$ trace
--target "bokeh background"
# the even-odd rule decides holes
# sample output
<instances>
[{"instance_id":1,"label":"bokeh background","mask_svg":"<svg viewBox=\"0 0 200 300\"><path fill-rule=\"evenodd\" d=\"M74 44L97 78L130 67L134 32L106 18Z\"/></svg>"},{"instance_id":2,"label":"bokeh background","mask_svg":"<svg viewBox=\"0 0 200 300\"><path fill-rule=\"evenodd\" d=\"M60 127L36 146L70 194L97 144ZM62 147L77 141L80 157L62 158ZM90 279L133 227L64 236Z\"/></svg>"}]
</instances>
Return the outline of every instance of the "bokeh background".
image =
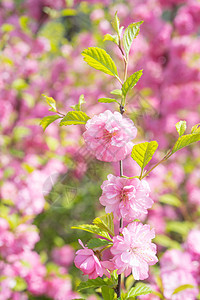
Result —
<instances>
[{"instance_id":1,"label":"bokeh background","mask_svg":"<svg viewBox=\"0 0 200 300\"><path fill-rule=\"evenodd\" d=\"M84 126L59 127L56 122L49 126L44 133L39 123L42 117L52 114L41 95L45 94L54 98L57 102L58 109L63 113L71 110L70 106L78 103L79 95L84 94L86 102L84 109L90 117L107 109L114 110L118 109L112 104L99 104L97 99L105 96L110 98L110 91L119 87L117 82L108 76L92 69L84 62L81 53L86 47L95 46L105 48L117 63L119 71L123 71L123 65L118 48L109 42L103 42L103 36L107 33L112 33L110 22L117 10L122 25L127 26L132 22L144 20L139 36L134 41L130 54L129 67L129 75L142 68L144 74L128 99L127 114L135 123L139 131L136 142L155 140L159 141L159 149L155 161L161 158L177 139L175 125L180 119L186 120L189 129L200 120L200 0L130 0L125 1L93 0L89 1L67 0L0 0L0 171L0 300L50 299L61 300L80 298L92 300L102 298L89 289L81 295L75 291L83 277L73 264L75 250L80 247L77 240L81 238L84 243L91 237L91 233L72 231L71 226L77 224L91 223L94 218L104 212L98 200L101 194L100 186L109 173L119 174L119 164L102 163L87 155L82 136ZM148 282L157 290L164 292L166 299L181 300L189 300L198 299L198 285L200 281L200 227L200 150L198 143L173 156L167 163L158 167L148 178L155 204L144 221L155 227L160 263L153 267ZM126 176L137 176L139 171L135 162L129 157L124 161ZM195 287L172 296L174 289L181 285L189 283ZM131 276L126 282L127 289L135 282ZM159 299L158 295L148 295L140 299Z\"/></svg>"}]
</instances>

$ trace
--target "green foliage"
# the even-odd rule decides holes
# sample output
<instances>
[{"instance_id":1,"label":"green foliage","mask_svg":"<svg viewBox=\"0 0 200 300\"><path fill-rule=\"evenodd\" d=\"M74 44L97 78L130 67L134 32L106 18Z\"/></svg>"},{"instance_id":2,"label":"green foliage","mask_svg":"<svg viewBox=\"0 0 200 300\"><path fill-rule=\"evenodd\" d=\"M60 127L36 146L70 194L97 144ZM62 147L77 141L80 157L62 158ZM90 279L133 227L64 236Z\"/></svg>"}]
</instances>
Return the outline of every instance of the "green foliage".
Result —
<instances>
[{"instance_id":1,"label":"green foliage","mask_svg":"<svg viewBox=\"0 0 200 300\"><path fill-rule=\"evenodd\" d=\"M120 89L116 89L110 92L110 93L114 95L121 96L122 96L122 90Z\"/></svg>"},{"instance_id":2,"label":"green foliage","mask_svg":"<svg viewBox=\"0 0 200 300\"><path fill-rule=\"evenodd\" d=\"M101 289L102 295L104 300L112 300L114 299L114 295L115 293L113 289L107 286L102 286Z\"/></svg>"},{"instance_id":3,"label":"green foliage","mask_svg":"<svg viewBox=\"0 0 200 300\"><path fill-rule=\"evenodd\" d=\"M176 123L175 127L176 125L176 129L180 137L184 134L187 127L186 122L187 121L181 121L183 120L179 121L180 122Z\"/></svg>"},{"instance_id":4,"label":"green foliage","mask_svg":"<svg viewBox=\"0 0 200 300\"><path fill-rule=\"evenodd\" d=\"M101 229L99 226L95 225L84 224L82 225L74 226L70 227L73 229L77 229L87 231L91 233L96 234L109 240L112 241L112 240L109 235L106 231Z\"/></svg>"},{"instance_id":5,"label":"green foliage","mask_svg":"<svg viewBox=\"0 0 200 300\"><path fill-rule=\"evenodd\" d=\"M123 36L123 44L126 55L128 56L129 54L130 49L133 41L139 33L140 27L140 25L144 22L142 21L139 22L130 24L126 29Z\"/></svg>"},{"instance_id":6,"label":"green foliage","mask_svg":"<svg viewBox=\"0 0 200 300\"><path fill-rule=\"evenodd\" d=\"M195 125L194 125L191 130L191 132L192 134L196 134L200 133L200 123L199 123Z\"/></svg>"},{"instance_id":7,"label":"green foliage","mask_svg":"<svg viewBox=\"0 0 200 300\"><path fill-rule=\"evenodd\" d=\"M24 279L20 277L15 277L14 279L15 283L15 287L14 285L13 290L17 292L21 292L25 290L26 290L27 286L27 285Z\"/></svg>"},{"instance_id":8,"label":"green foliage","mask_svg":"<svg viewBox=\"0 0 200 300\"><path fill-rule=\"evenodd\" d=\"M109 41L113 42L118 45L119 43L119 39L118 35L115 35L107 34L104 36L104 40L102 41Z\"/></svg>"},{"instance_id":9,"label":"green foliage","mask_svg":"<svg viewBox=\"0 0 200 300\"><path fill-rule=\"evenodd\" d=\"M28 86L28 85L24 79L20 78L19 78L15 80L14 80L12 84L12 87L18 91L21 91L27 88Z\"/></svg>"},{"instance_id":10,"label":"green foliage","mask_svg":"<svg viewBox=\"0 0 200 300\"><path fill-rule=\"evenodd\" d=\"M164 247L169 248L181 249L181 248L180 244L176 241L169 238L168 236L164 235L156 235L155 239L154 240L155 243Z\"/></svg>"},{"instance_id":11,"label":"green foliage","mask_svg":"<svg viewBox=\"0 0 200 300\"><path fill-rule=\"evenodd\" d=\"M146 142L135 145L134 145L132 150L131 157L136 161L143 171L144 168L149 162L152 158L158 146L158 144L156 141L152 141L150 142Z\"/></svg>"},{"instance_id":12,"label":"green foliage","mask_svg":"<svg viewBox=\"0 0 200 300\"><path fill-rule=\"evenodd\" d=\"M13 25L8 23L4 23L1 27L1 31L4 33L6 33L10 32L14 30L14 26Z\"/></svg>"},{"instance_id":13,"label":"green foliage","mask_svg":"<svg viewBox=\"0 0 200 300\"><path fill-rule=\"evenodd\" d=\"M117 12L116 12L114 17L111 23L111 24L113 28L117 34L119 38L120 38L122 31L124 27L122 26L120 29L120 23L119 19L117 15Z\"/></svg>"},{"instance_id":14,"label":"green foliage","mask_svg":"<svg viewBox=\"0 0 200 300\"><path fill-rule=\"evenodd\" d=\"M108 53L103 49L96 47L89 47L89 48L84 50L82 53L84 59L88 64L89 65L95 69L99 70L105 73L115 77L118 78L118 75L117 68L114 62Z\"/></svg>"},{"instance_id":15,"label":"green foliage","mask_svg":"<svg viewBox=\"0 0 200 300\"><path fill-rule=\"evenodd\" d=\"M142 295L150 294L152 292L151 288L146 285L147 284L141 283L137 283L135 287L131 288L127 295L126 299L128 300L135 299L135 297Z\"/></svg>"},{"instance_id":16,"label":"green foliage","mask_svg":"<svg viewBox=\"0 0 200 300\"><path fill-rule=\"evenodd\" d=\"M100 98L99 97L98 102L105 103L110 103L115 102L119 104L120 106L120 104L117 100L110 98Z\"/></svg>"},{"instance_id":17,"label":"green foliage","mask_svg":"<svg viewBox=\"0 0 200 300\"><path fill-rule=\"evenodd\" d=\"M200 133L194 133L190 134L184 135L180 137L179 137L172 150L172 154L185 147L195 142L200 141Z\"/></svg>"},{"instance_id":18,"label":"green foliage","mask_svg":"<svg viewBox=\"0 0 200 300\"><path fill-rule=\"evenodd\" d=\"M87 244L88 248L92 249L95 248L101 247L103 246L112 245L112 243L104 239L96 238L92 239L90 239Z\"/></svg>"},{"instance_id":19,"label":"green foliage","mask_svg":"<svg viewBox=\"0 0 200 300\"><path fill-rule=\"evenodd\" d=\"M175 232L183 236L183 237L187 237L187 236L189 232L192 228L193 227L193 223L186 221L168 221L166 225L166 230L169 232Z\"/></svg>"},{"instance_id":20,"label":"green foliage","mask_svg":"<svg viewBox=\"0 0 200 300\"><path fill-rule=\"evenodd\" d=\"M22 30L27 34L31 33L29 24L29 20L28 16L24 16L26 15L22 16L19 18L19 23Z\"/></svg>"},{"instance_id":21,"label":"green foliage","mask_svg":"<svg viewBox=\"0 0 200 300\"><path fill-rule=\"evenodd\" d=\"M109 213L103 216L99 217L98 217L93 220L93 223L103 230L107 232L113 236L115 235L114 231L113 214L114 213Z\"/></svg>"},{"instance_id":22,"label":"green foliage","mask_svg":"<svg viewBox=\"0 0 200 300\"><path fill-rule=\"evenodd\" d=\"M42 95L45 99L47 103L51 108L49 109L50 111L57 112L56 103L56 101L51 97L47 96L43 94Z\"/></svg>"},{"instance_id":23,"label":"green foliage","mask_svg":"<svg viewBox=\"0 0 200 300\"><path fill-rule=\"evenodd\" d=\"M136 72L129 77L127 79L122 86L122 93L125 98L129 90L133 88L136 85L143 73L143 70L140 70Z\"/></svg>"},{"instance_id":24,"label":"green foliage","mask_svg":"<svg viewBox=\"0 0 200 300\"><path fill-rule=\"evenodd\" d=\"M174 295L178 293L187 289L191 289L195 287L194 286L190 284L185 284L183 285L182 285L175 289L172 295Z\"/></svg>"},{"instance_id":25,"label":"green foliage","mask_svg":"<svg viewBox=\"0 0 200 300\"><path fill-rule=\"evenodd\" d=\"M111 279L106 279L108 278L103 279L99 277L95 278L97 279L89 279L89 280L85 282L81 282L78 287L78 291L85 290L83 289L93 288L93 289L105 286L112 288L116 285L116 282Z\"/></svg>"},{"instance_id":26,"label":"green foliage","mask_svg":"<svg viewBox=\"0 0 200 300\"><path fill-rule=\"evenodd\" d=\"M86 124L86 123L90 118L85 112L79 111L71 111L69 112L68 112L66 116L61 120L60 125L61 126L66 125L64 126L71 125L75 125Z\"/></svg>"},{"instance_id":27,"label":"green foliage","mask_svg":"<svg viewBox=\"0 0 200 300\"><path fill-rule=\"evenodd\" d=\"M82 109L81 108L82 104L86 103L85 99L83 94L79 97L79 101L78 104L71 106L71 108L72 108L76 111L81 111Z\"/></svg>"},{"instance_id":28,"label":"green foliage","mask_svg":"<svg viewBox=\"0 0 200 300\"><path fill-rule=\"evenodd\" d=\"M175 195L169 194L165 194L161 196L159 200L162 203L177 207L180 207L181 206L181 202Z\"/></svg>"},{"instance_id":29,"label":"green foliage","mask_svg":"<svg viewBox=\"0 0 200 300\"><path fill-rule=\"evenodd\" d=\"M58 115L54 115L50 116L47 116L42 119L40 123L40 124L43 128L44 132L46 128L52 123L56 120L60 118L62 118Z\"/></svg>"}]
</instances>

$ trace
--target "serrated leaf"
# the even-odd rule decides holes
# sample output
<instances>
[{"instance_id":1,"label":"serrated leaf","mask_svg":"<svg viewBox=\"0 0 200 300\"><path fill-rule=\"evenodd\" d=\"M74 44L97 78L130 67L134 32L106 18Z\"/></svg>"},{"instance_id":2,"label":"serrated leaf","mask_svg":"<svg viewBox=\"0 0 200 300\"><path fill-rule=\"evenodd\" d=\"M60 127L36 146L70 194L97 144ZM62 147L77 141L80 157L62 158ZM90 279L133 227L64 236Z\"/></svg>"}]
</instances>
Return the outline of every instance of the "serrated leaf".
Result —
<instances>
[{"instance_id":1,"label":"serrated leaf","mask_svg":"<svg viewBox=\"0 0 200 300\"><path fill-rule=\"evenodd\" d=\"M196 134L200 133L200 123L199 123L195 125L194 125L191 130L191 132L192 134Z\"/></svg>"},{"instance_id":2,"label":"serrated leaf","mask_svg":"<svg viewBox=\"0 0 200 300\"><path fill-rule=\"evenodd\" d=\"M76 111L81 111L81 108L82 104L86 103L85 100L83 93L79 98L79 100L78 104L70 106L72 108Z\"/></svg>"},{"instance_id":3,"label":"serrated leaf","mask_svg":"<svg viewBox=\"0 0 200 300\"><path fill-rule=\"evenodd\" d=\"M120 104L117 100L110 98L100 98L99 97L98 102L105 103L110 103L114 102L119 104L120 106Z\"/></svg>"},{"instance_id":4,"label":"serrated leaf","mask_svg":"<svg viewBox=\"0 0 200 300\"><path fill-rule=\"evenodd\" d=\"M114 299L114 295L115 293L113 289L114 288L111 288L107 286L105 286L101 287L101 289L102 295L104 300L112 300Z\"/></svg>"},{"instance_id":5,"label":"serrated leaf","mask_svg":"<svg viewBox=\"0 0 200 300\"><path fill-rule=\"evenodd\" d=\"M106 280L108 279L103 279L99 277L95 278L97 279L89 279L89 280L85 282L81 282L78 287L77 290L80 291L84 289L93 288L93 289L96 288L106 286L113 287L115 283L110 279Z\"/></svg>"},{"instance_id":6,"label":"serrated leaf","mask_svg":"<svg viewBox=\"0 0 200 300\"><path fill-rule=\"evenodd\" d=\"M121 96L122 96L122 90L120 89L116 89L110 92L110 93L114 95Z\"/></svg>"},{"instance_id":7,"label":"serrated leaf","mask_svg":"<svg viewBox=\"0 0 200 300\"><path fill-rule=\"evenodd\" d=\"M117 10L115 14L115 15L112 21L111 20L111 24L113 28L115 31L119 36L120 25L120 21L117 15Z\"/></svg>"},{"instance_id":8,"label":"serrated leaf","mask_svg":"<svg viewBox=\"0 0 200 300\"><path fill-rule=\"evenodd\" d=\"M127 79L122 86L122 94L123 94L125 98L127 93L127 92L135 86L139 80L143 73L143 70L140 70L136 72L129 77Z\"/></svg>"},{"instance_id":9,"label":"serrated leaf","mask_svg":"<svg viewBox=\"0 0 200 300\"><path fill-rule=\"evenodd\" d=\"M113 236L115 235L114 231L113 214L111 213L109 213L103 216L99 217L98 217L93 220L93 224L97 225L98 227L107 232Z\"/></svg>"},{"instance_id":10,"label":"serrated leaf","mask_svg":"<svg viewBox=\"0 0 200 300\"><path fill-rule=\"evenodd\" d=\"M186 123L187 122L182 120L180 121L177 123L176 123L175 127L176 125L176 129L180 137L184 134L187 127Z\"/></svg>"},{"instance_id":11,"label":"serrated leaf","mask_svg":"<svg viewBox=\"0 0 200 300\"><path fill-rule=\"evenodd\" d=\"M150 287L143 283L137 283L135 287L131 288L127 295L127 300L137 296L149 294L153 291L152 290Z\"/></svg>"},{"instance_id":12,"label":"serrated leaf","mask_svg":"<svg viewBox=\"0 0 200 300\"><path fill-rule=\"evenodd\" d=\"M66 116L61 120L60 125L61 126L66 125L64 126L69 125L73 125L86 124L86 123L90 118L85 112L79 111L71 111L69 112L68 112Z\"/></svg>"},{"instance_id":13,"label":"serrated leaf","mask_svg":"<svg viewBox=\"0 0 200 300\"><path fill-rule=\"evenodd\" d=\"M181 202L175 195L169 194L165 194L161 196L160 195L159 201L162 203L177 207L180 207L181 206Z\"/></svg>"},{"instance_id":14,"label":"serrated leaf","mask_svg":"<svg viewBox=\"0 0 200 300\"><path fill-rule=\"evenodd\" d=\"M109 240L112 241L112 238L111 240L109 233L104 230L102 230L99 226L95 225L83 224L84 225L80 225L71 227L73 229L77 229L89 232L95 234L96 234Z\"/></svg>"},{"instance_id":15,"label":"serrated leaf","mask_svg":"<svg viewBox=\"0 0 200 300\"><path fill-rule=\"evenodd\" d=\"M112 245L112 243L111 242L104 239L99 239L101 238L97 239L99 238L95 238L88 241L90 242L87 243L87 247L91 249L100 247L108 245Z\"/></svg>"},{"instance_id":16,"label":"serrated leaf","mask_svg":"<svg viewBox=\"0 0 200 300\"><path fill-rule=\"evenodd\" d=\"M104 36L104 40L102 41L109 41L113 42L118 45L119 43L119 39L118 35L115 35L107 34Z\"/></svg>"},{"instance_id":17,"label":"serrated leaf","mask_svg":"<svg viewBox=\"0 0 200 300\"><path fill-rule=\"evenodd\" d=\"M47 96L43 94L42 95L45 99L47 103L51 108L51 111L57 112L56 103L56 101L51 97Z\"/></svg>"},{"instance_id":18,"label":"serrated leaf","mask_svg":"<svg viewBox=\"0 0 200 300\"><path fill-rule=\"evenodd\" d=\"M108 53L103 49L96 47L89 47L89 48L84 50L82 53L82 54L84 57L84 59L88 64L89 65L95 69L99 70L105 73L118 78L118 75L117 68L114 62Z\"/></svg>"},{"instance_id":19,"label":"serrated leaf","mask_svg":"<svg viewBox=\"0 0 200 300\"><path fill-rule=\"evenodd\" d=\"M44 132L48 126L56 120L62 117L58 116L59 115L53 115L51 116L47 116L42 119L40 123L40 124L43 128Z\"/></svg>"},{"instance_id":20,"label":"serrated leaf","mask_svg":"<svg viewBox=\"0 0 200 300\"><path fill-rule=\"evenodd\" d=\"M154 237L154 242L157 244L167 248L170 248L181 249L181 248L180 244L176 241L169 238L168 236L164 235L156 235L155 239Z\"/></svg>"},{"instance_id":21,"label":"serrated leaf","mask_svg":"<svg viewBox=\"0 0 200 300\"><path fill-rule=\"evenodd\" d=\"M189 284L185 284L183 285L182 285L175 289L172 295L176 294L184 290L188 289L192 289L195 287L193 285Z\"/></svg>"},{"instance_id":22,"label":"serrated leaf","mask_svg":"<svg viewBox=\"0 0 200 300\"><path fill-rule=\"evenodd\" d=\"M152 158L158 146L158 144L156 141L152 141L150 142L146 142L138 144L133 146L131 156L138 164L141 168L143 170L144 168L149 162Z\"/></svg>"},{"instance_id":23,"label":"serrated leaf","mask_svg":"<svg viewBox=\"0 0 200 300\"><path fill-rule=\"evenodd\" d=\"M125 31L123 37L123 44L125 52L128 57L129 53L133 40L135 39L139 32L140 28L140 25L144 22L142 21L134 23L133 23L128 26Z\"/></svg>"},{"instance_id":24,"label":"serrated leaf","mask_svg":"<svg viewBox=\"0 0 200 300\"><path fill-rule=\"evenodd\" d=\"M195 142L200 141L200 133L196 134L192 134L184 135L180 137L179 137L172 150L172 154L185 147Z\"/></svg>"}]
</instances>

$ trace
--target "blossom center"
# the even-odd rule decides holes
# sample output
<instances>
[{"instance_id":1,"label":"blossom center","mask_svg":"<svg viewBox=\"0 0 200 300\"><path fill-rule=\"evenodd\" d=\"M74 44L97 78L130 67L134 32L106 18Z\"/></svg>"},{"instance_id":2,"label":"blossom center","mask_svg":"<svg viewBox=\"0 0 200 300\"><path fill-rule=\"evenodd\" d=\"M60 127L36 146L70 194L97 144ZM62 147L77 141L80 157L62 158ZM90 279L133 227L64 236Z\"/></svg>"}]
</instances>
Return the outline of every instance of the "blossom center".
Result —
<instances>
[{"instance_id":1,"label":"blossom center","mask_svg":"<svg viewBox=\"0 0 200 300\"><path fill-rule=\"evenodd\" d=\"M133 186L126 186L122 188L121 193L121 201L127 202L133 195L135 191L135 187Z\"/></svg>"}]
</instances>

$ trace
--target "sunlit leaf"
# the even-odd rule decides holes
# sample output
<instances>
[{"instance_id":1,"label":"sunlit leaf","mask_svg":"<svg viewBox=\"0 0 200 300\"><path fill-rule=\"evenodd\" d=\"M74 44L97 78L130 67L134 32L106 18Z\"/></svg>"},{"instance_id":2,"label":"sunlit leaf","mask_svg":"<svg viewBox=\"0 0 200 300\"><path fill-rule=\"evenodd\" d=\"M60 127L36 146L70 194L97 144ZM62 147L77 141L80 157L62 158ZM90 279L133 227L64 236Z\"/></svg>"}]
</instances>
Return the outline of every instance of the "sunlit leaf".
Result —
<instances>
[{"instance_id":1,"label":"sunlit leaf","mask_svg":"<svg viewBox=\"0 0 200 300\"><path fill-rule=\"evenodd\" d=\"M52 123L56 120L62 117L58 116L59 115L53 115L51 116L47 116L42 119L40 123L40 124L43 128L44 132L46 128Z\"/></svg>"},{"instance_id":2,"label":"sunlit leaf","mask_svg":"<svg viewBox=\"0 0 200 300\"><path fill-rule=\"evenodd\" d=\"M122 94L123 94L125 98L126 96L126 95L130 89L131 89L136 85L143 73L143 70L140 70L136 72L129 77L127 79L122 86Z\"/></svg>"},{"instance_id":3,"label":"sunlit leaf","mask_svg":"<svg viewBox=\"0 0 200 300\"><path fill-rule=\"evenodd\" d=\"M182 285L175 289L172 295L176 294L187 289L192 289L195 287L193 285L189 284L186 284Z\"/></svg>"},{"instance_id":4,"label":"sunlit leaf","mask_svg":"<svg viewBox=\"0 0 200 300\"><path fill-rule=\"evenodd\" d=\"M131 288L127 295L127 300L137 296L149 294L153 291L152 290L150 287L143 283L137 283L135 287Z\"/></svg>"},{"instance_id":5,"label":"sunlit leaf","mask_svg":"<svg viewBox=\"0 0 200 300\"><path fill-rule=\"evenodd\" d=\"M123 44L126 55L128 56L133 40L135 39L139 32L140 28L140 25L144 22L142 21L139 22L130 24L126 29L123 36Z\"/></svg>"},{"instance_id":6,"label":"sunlit leaf","mask_svg":"<svg viewBox=\"0 0 200 300\"><path fill-rule=\"evenodd\" d=\"M64 126L69 125L73 125L86 124L86 123L90 118L85 112L79 111L71 111L69 112L68 112L66 116L61 120L60 125L61 126L66 125Z\"/></svg>"},{"instance_id":7,"label":"sunlit leaf","mask_svg":"<svg viewBox=\"0 0 200 300\"><path fill-rule=\"evenodd\" d=\"M159 201L162 203L177 207L180 207L181 206L181 202L175 195L169 194L165 194L161 196L160 195Z\"/></svg>"},{"instance_id":8,"label":"sunlit leaf","mask_svg":"<svg viewBox=\"0 0 200 300\"><path fill-rule=\"evenodd\" d=\"M96 238L89 240L89 242L87 244L88 248L90 248L91 249L100 247L108 245L112 245L112 243L104 239Z\"/></svg>"},{"instance_id":9,"label":"sunlit leaf","mask_svg":"<svg viewBox=\"0 0 200 300\"><path fill-rule=\"evenodd\" d=\"M141 168L143 170L144 168L149 162L152 158L158 146L158 144L156 141L152 141L150 142L146 142L138 144L133 146L131 156L138 164Z\"/></svg>"},{"instance_id":10,"label":"sunlit leaf","mask_svg":"<svg viewBox=\"0 0 200 300\"><path fill-rule=\"evenodd\" d=\"M56 112L57 112L56 103L56 101L51 97L47 96L43 94L42 95L45 99L47 103L51 108L51 111Z\"/></svg>"},{"instance_id":11,"label":"sunlit leaf","mask_svg":"<svg viewBox=\"0 0 200 300\"><path fill-rule=\"evenodd\" d=\"M104 230L102 230L99 226L95 225L83 224L84 225L80 225L71 227L73 229L77 229L85 231L96 234L109 240L112 241L112 238L111 240L109 233Z\"/></svg>"},{"instance_id":12,"label":"sunlit leaf","mask_svg":"<svg viewBox=\"0 0 200 300\"><path fill-rule=\"evenodd\" d=\"M89 48L84 50L82 53L83 57L84 55L84 60L92 67L103 72L112 76L118 77L117 67L116 66L114 62L108 53L103 49L96 47L89 47Z\"/></svg>"},{"instance_id":13,"label":"sunlit leaf","mask_svg":"<svg viewBox=\"0 0 200 300\"><path fill-rule=\"evenodd\" d=\"M115 35L107 34L104 36L104 40L102 41L109 41L113 42L118 45L119 43L119 39L118 35Z\"/></svg>"},{"instance_id":14,"label":"sunlit leaf","mask_svg":"<svg viewBox=\"0 0 200 300\"><path fill-rule=\"evenodd\" d=\"M93 223L103 230L106 231L113 236L115 235L114 232L113 213L109 213L103 216L99 217L98 217L93 220Z\"/></svg>"},{"instance_id":15,"label":"sunlit leaf","mask_svg":"<svg viewBox=\"0 0 200 300\"><path fill-rule=\"evenodd\" d=\"M120 106L120 104L117 100L110 98L100 98L99 97L98 102L105 103L110 103L115 102L119 104Z\"/></svg>"},{"instance_id":16,"label":"sunlit leaf","mask_svg":"<svg viewBox=\"0 0 200 300\"><path fill-rule=\"evenodd\" d=\"M180 137L179 137L172 150L172 154L185 147L195 142L200 141L200 133L196 133L198 134L192 134L184 135Z\"/></svg>"},{"instance_id":17,"label":"sunlit leaf","mask_svg":"<svg viewBox=\"0 0 200 300\"><path fill-rule=\"evenodd\" d=\"M95 278L97 279L89 279L89 280L85 282L81 282L78 287L77 290L80 291L84 289L88 289L89 288L93 289L104 286L113 287L115 285L115 281L114 283L111 279L103 279L99 277Z\"/></svg>"},{"instance_id":18,"label":"sunlit leaf","mask_svg":"<svg viewBox=\"0 0 200 300\"><path fill-rule=\"evenodd\" d=\"M176 129L180 137L184 134L187 127L186 122L187 121L181 121L183 120L179 121L180 122L176 123L175 127L176 125Z\"/></svg>"}]
</instances>

